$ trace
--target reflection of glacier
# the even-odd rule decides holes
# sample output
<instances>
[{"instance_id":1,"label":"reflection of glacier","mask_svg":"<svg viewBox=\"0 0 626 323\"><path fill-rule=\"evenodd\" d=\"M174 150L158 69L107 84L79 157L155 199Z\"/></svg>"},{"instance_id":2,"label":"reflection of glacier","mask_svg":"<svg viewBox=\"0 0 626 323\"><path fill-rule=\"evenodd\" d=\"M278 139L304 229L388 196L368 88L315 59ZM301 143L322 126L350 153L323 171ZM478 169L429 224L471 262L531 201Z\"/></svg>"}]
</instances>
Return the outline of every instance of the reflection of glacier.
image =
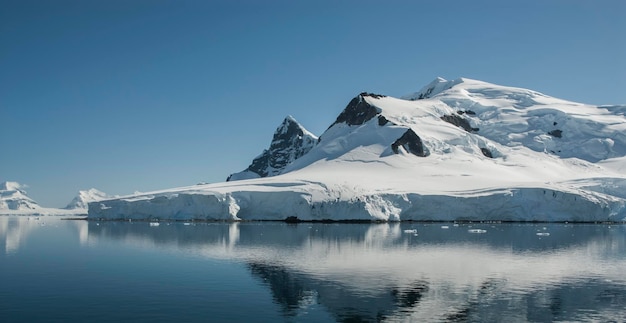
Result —
<instances>
[{"instance_id":1,"label":"reflection of glacier","mask_svg":"<svg viewBox=\"0 0 626 323\"><path fill-rule=\"evenodd\" d=\"M448 230L434 224L382 224L368 225L255 223L203 224L163 223L157 227L150 227L147 223L89 222L89 239L95 243L102 239L120 239L132 244L191 253L205 257L237 260L246 263L252 275L267 285L286 317L293 317L315 305L321 306L340 321L499 321L505 318L510 321L538 321L571 320L622 321L626 319L623 309L626 302L626 229L622 226L576 225L501 225L449 226ZM473 228L487 230L485 234L473 234L467 231ZM538 236L538 232L549 232L551 236Z\"/></svg>"},{"instance_id":2,"label":"reflection of glacier","mask_svg":"<svg viewBox=\"0 0 626 323\"><path fill-rule=\"evenodd\" d=\"M9 216L0 216L0 237L4 237L4 239L0 239L0 243L4 243L4 249L7 254L15 252L18 250L20 245L30 233L45 223L41 221L40 222L38 217L27 218L21 221L17 218Z\"/></svg>"},{"instance_id":3,"label":"reflection of glacier","mask_svg":"<svg viewBox=\"0 0 626 323\"><path fill-rule=\"evenodd\" d=\"M0 216L0 247L4 247L6 254L17 252L24 241L36 231L49 225L55 226L59 225L59 221L65 221L61 218L30 216L25 217L11 216ZM88 223L84 221L71 220L66 222L72 227L69 231L77 230L79 241L82 245L88 241Z\"/></svg>"}]
</instances>

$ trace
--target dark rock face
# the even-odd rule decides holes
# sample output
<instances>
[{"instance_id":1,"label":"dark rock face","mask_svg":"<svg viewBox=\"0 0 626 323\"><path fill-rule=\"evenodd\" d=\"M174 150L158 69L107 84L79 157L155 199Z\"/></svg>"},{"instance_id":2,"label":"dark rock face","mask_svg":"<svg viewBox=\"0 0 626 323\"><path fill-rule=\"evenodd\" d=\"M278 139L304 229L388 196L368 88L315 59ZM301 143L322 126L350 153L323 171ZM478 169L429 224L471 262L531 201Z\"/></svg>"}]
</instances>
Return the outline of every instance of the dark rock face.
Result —
<instances>
[{"instance_id":1,"label":"dark rock face","mask_svg":"<svg viewBox=\"0 0 626 323\"><path fill-rule=\"evenodd\" d=\"M392 151L396 154L400 153L398 149L401 146L407 151L417 156L421 157L425 157L429 155L428 151L424 146L420 138L412 129L408 129L404 134L391 145Z\"/></svg>"},{"instance_id":2,"label":"dark rock face","mask_svg":"<svg viewBox=\"0 0 626 323\"><path fill-rule=\"evenodd\" d=\"M341 123L345 123L349 125L360 125L371 119L379 113L378 109L366 102L363 98L367 96L375 98L380 98L385 96L377 94L363 92L356 97L351 100L348 105L337 118L335 122L331 126L335 124Z\"/></svg>"},{"instance_id":3,"label":"dark rock face","mask_svg":"<svg viewBox=\"0 0 626 323\"><path fill-rule=\"evenodd\" d=\"M486 148L480 148L482 153L485 157L492 158L493 158L493 156L490 150Z\"/></svg>"},{"instance_id":4,"label":"dark rock face","mask_svg":"<svg viewBox=\"0 0 626 323\"><path fill-rule=\"evenodd\" d=\"M391 122L382 115L379 115L378 118L378 125L380 126L384 126L388 124L395 125L396 125L395 123Z\"/></svg>"},{"instance_id":5,"label":"dark rock face","mask_svg":"<svg viewBox=\"0 0 626 323\"><path fill-rule=\"evenodd\" d=\"M430 98L430 97L434 90L434 87L429 87L424 93L420 93L420 94L417 98L417 100L421 100L423 99Z\"/></svg>"},{"instance_id":6,"label":"dark rock face","mask_svg":"<svg viewBox=\"0 0 626 323\"><path fill-rule=\"evenodd\" d=\"M244 172L249 171L257 174L261 177L273 176L278 174L291 162L309 152L317 144L317 138L306 131L296 120L288 116L276 130L269 148L263 151L263 153L254 159L249 167ZM231 174L226 181L232 180L235 174Z\"/></svg>"},{"instance_id":7,"label":"dark rock face","mask_svg":"<svg viewBox=\"0 0 626 323\"><path fill-rule=\"evenodd\" d=\"M445 115L441 117L442 120L449 123L461 128L468 132L475 132L479 131L479 128L472 128L468 120L460 116L456 115Z\"/></svg>"},{"instance_id":8,"label":"dark rock face","mask_svg":"<svg viewBox=\"0 0 626 323\"><path fill-rule=\"evenodd\" d=\"M472 115L476 115L476 113L474 111L470 110L459 110L458 109L457 114L461 115L465 114Z\"/></svg>"},{"instance_id":9,"label":"dark rock face","mask_svg":"<svg viewBox=\"0 0 626 323\"><path fill-rule=\"evenodd\" d=\"M556 129L557 130L553 130L547 133L550 135L557 138L562 138L562 130Z\"/></svg>"}]
</instances>

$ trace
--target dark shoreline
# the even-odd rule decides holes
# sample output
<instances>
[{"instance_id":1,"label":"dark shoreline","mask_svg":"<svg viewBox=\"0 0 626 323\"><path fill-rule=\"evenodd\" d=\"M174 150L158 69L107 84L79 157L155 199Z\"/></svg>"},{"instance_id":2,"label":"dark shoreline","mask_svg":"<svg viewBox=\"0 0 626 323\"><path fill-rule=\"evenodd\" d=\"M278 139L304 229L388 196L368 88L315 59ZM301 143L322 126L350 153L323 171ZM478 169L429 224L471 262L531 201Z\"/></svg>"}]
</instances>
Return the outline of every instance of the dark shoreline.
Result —
<instances>
[{"instance_id":1,"label":"dark shoreline","mask_svg":"<svg viewBox=\"0 0 626 323\"><path fill-rule=\"evenodd\" d=\"M427 224L432 223L475 224L586 224L609 225L626 225L626 221L535 221L518 221L496 220L455 220L451 221L445 220L407 220L393 221L371 220L334 220L330 219L314 220L305 220L289 218L282 220L215 220L193 219L184 220L176 219L107 219L101 218L95 219L87 217L76 217L74 218L64 218L61 220L82 220L104 222L155 222L206 223L238 223L273 222L293 224L306 223L339 224L372 224L395 223L423 223Z\"/></svg>"}]
</instances>

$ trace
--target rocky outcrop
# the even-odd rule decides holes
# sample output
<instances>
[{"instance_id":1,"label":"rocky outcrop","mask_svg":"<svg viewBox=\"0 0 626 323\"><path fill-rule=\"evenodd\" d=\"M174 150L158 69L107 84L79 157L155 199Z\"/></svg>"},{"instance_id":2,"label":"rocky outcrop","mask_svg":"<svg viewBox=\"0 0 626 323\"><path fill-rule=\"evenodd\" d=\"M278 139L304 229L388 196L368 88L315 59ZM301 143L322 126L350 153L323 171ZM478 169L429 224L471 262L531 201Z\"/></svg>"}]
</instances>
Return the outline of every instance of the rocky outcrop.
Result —
<instances>
[{"instance_id":1,"label":"rocky outcrop","mask_svg":"<svg viewBox=\"0 0 626 323\"><path fill-rule=\"evenodd\" d=\"M445 115L441 117L442 120L449 123L461 128L468 132L478 132L480 128L475 128L471 126L468 120L458 115Z\"/></svg>"},{"instance_id":2,"label":"rocky outcrop","mask_svg":"<svg viewBox=\"0 0 626 323\"><path fill-rule=\"evenodd\" d=\"M476 115L476 112L472 110L459 110L456 112L460 115L466 114L471 115Z\"/></svg>"},{"instance_id":3,"label":"rocky outcrop","mask_svg":"<svg viewBox=\"0 0 626 323\"><path fill-rule=\"evenodd\" d=\"M481 151L484 156L489 158L493 158L493 155L491 151L487 148L480 148Z\"/></svg>"},{"instance_id":4,"label":"rocky outcrop","mask_svg":"<svg viewBox=\"0 0 626 323\"><path fill-rule=\"evenodd\" d=\"M345 123L348 125L360 125L373 118L379 113L379 109L367 102L364 98L367 97L380 98L385 96L377 94L363 92L351 100L346 108L341 113L333 124L329 128L338 123Z\"/></svg>"},{"instance_id":5,"label":"rocky outcrop","mask_svg":"<svg viewBox=\"0 0 626 323\"><path fill-rule=\"evenodd\" d=\"M399 147L403 147L406 151L420 157L425 157L429 155L428 150L424 146L420 138L412 129L408 129L404 134L391 145L392 150L395 154L399 154Z\"/></svg>"},{"instance_id":6,"label":"rocky outcrop","mask_svg":"<svg viewBox=\"0 0 626 323\"><path fill-rule=\"evenodd\" d=\"M269 148L255 158L247 169L241 172L232 174L228 176L227 181L239 180L251 178L273 176L278 174L289 164L298 158L309 152L317 144L317 137L309 132L292 117L288 116L276 130Z\"/></svg>"},{"instance_id":7,"label":"rocky outcrop","mask_svg":"<svg viewBox=\"0 0 626 323\"><path fill-rule=\"evenodd\" d=\"M382 115L378 115L378 125L380 126L384 126L388 124L393 125L397 125L393 122L389 121L386 117Z\"/></svg>"},{"instance_id":8,"label":"rocky outcrop","mask_svg":"<svg viewBox=\"0 0 626 323\"><path fill-rule=\"evenodd\" d=\"M554 130L553 130L547 133L550 135L557 138L562 138L562 135L563 131L558 129Z\"/></svg>"}]
</instances>

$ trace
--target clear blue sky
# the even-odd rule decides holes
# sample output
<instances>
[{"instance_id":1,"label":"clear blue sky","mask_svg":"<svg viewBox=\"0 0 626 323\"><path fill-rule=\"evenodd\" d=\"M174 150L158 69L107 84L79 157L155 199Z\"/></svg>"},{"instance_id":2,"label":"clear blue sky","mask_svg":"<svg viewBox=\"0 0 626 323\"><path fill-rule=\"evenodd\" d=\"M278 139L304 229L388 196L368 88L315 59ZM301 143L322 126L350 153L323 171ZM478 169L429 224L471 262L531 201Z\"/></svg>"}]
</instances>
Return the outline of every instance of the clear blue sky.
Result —
<instances>
[{"instance_id":1,"label":"clear blue sky","mask_svg":"<svg viewBox=\"0 0 626 323\"><path fill-rule=\"evenodd\" d=\"M110 0L92 1L0 0L0 181L9 180L29 184L29 194L43 206L62 207L80 190L94 187L110 194L123 194L224 180L229 173L240 171L269 144L273 131L289 113L318 136L330 125L352 97L364 90L398 97L417 90L438 76L448 79L467 77L499 84L533 89L557 97L592 104L626 104L626 1L208 1Z\"/></svg>"}]
</instances>

